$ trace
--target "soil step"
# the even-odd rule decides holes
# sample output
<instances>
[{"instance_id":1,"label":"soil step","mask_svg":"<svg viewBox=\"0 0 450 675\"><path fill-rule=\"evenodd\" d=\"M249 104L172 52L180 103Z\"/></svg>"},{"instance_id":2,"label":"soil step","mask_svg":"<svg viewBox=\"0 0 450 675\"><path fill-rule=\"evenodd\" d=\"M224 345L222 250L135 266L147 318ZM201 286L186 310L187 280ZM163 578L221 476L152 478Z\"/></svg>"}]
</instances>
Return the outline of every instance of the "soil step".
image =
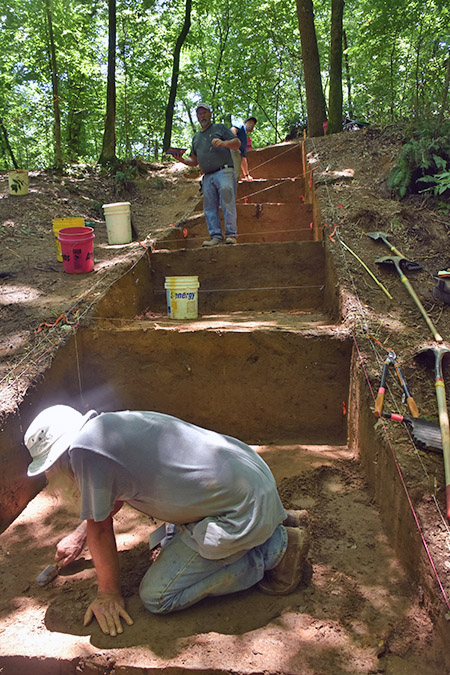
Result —
<instances>
[{"instance_id":1,"label":"soil step","mask_svg":"<svg viewBox=\"0 0 450 675\"><path fill-rule=\"evenodd\" d=\"M126 506L115 517L123 593L134 624L115 638L104 635L94 623L83 629L83 613L95 594L95 574L88 554L44 588L37 585L35 579L53 557L56 542L74 528L74 518L44 492L37 496L3 535L0 556L3 572L0 667L5 675L74 675L78 672L141 675L153 673L204 675L281 675L328 675L377 672L438 674L426 647L431 627L381 528L379 517L358 465L345 446L319 444L307 446L299 440L289 445L276 443L256 448L274 472L284 507L308 509L312 543L309 556L311 567L303 583L291 596L268 596L253 588L241 593L208 599L187 610L162 617L146 613L138 598L138 582L150 563L148 535L158 524Z\"/></svg>"},{"instance_id":2,"label":"soil step","mask_svg":"<svg viewBox=\"0 0 450 675\"><path fill-rule=\"evenodd\" d=\"M249 151L247 156L248 160L249 170L253 178L259 178L268 179L292 177L303 177L304 171L302 149L302 143L297 143L287 142L271 146L267 146L263 148Z\"/></svg>"},{"instance_id":3,"label":"soil step","mask_svg":"<svg viewBox=\"0 0 450 675\"><path fill-rule=\"evenodd\" d=\"M320 242L232 245L224 245L209 249L197 249L173 252L157 252L151 255L151 277L153 293L148 299L149 308L157 312L167 308L163 282L167 276L198 276L200 285L199 292L199 314L206 314L244 310L252 311L288 309L305 310L319 310L324 307L326 270L324 249Z\"/></svg>"},{"instance_id":4,"label":"soil step","mask_svg":"<svg viewBox=\"0 0 450 675\"><path fill-rule=\"evenodd\" d=\"M82 383L83 397L93 408L160 410L250 442L264 442L273 437L291 439L301 434L310 440L323 439L327 442L346 441L350 361L352 344L347 334L326 322L326 318L314 313L309 321L304 313L280 315L268 312L204 317L197 320L169 321L165 315L125 322L102 320L79 331L77 339L78 373ZM78 381L74 372L72 386L76 389Z\"/></svg>"},{"instance_id":5,"label":"soil step","mask_svg":"<svg viewBox=\"0 0 450 675\"><path fill-rule=\"evenodd\" d=\"M240 181L237 186L237 197L238 203L294 203L298 205L304 202L305 181L303 177L299 178L285 178L268 180L262 179L256 179L250 182L244 181Z\"/></svg>"},{"instance_id":6,"label":"soil step","mask_svg":"<svg viewBox=\"0 0 450 675\"><path fill-rule=\"evenodd\" d=\"M300 201L297 203L238 203L236 207L237 213L238 243L263 242L303 241L315 239L314 230L314 209L312 204L307 204ZM209 235L204 214L202 212L187 219L180 228L174 228L172 237L168 238L161 238L157 243L157 248L172 248L170 238L178 239L180 248L200 248L204 240L209 238ZM220 211L221 224L223 228L223 215ZM178 237L174 236L178 230Z\"/></svg>"}]
</instances>

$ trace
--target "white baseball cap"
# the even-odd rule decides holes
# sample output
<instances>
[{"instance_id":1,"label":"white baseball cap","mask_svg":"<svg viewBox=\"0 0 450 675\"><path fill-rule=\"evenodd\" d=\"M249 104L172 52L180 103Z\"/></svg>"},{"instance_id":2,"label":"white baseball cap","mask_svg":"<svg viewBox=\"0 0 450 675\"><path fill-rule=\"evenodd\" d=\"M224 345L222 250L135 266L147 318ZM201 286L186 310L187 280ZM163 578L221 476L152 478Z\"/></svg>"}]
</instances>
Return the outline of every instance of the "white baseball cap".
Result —
<instances>
[{"instance_id":1,"label":"white baseball cap","mask_svg":"<svg viewBox=\"0 0 450 675\"><path fill-rule=\"evenodd\" d=\"M207 104L203 103L199 103L196 107L196 111L197 111L201 108L203 108L211 112L211 107Z\"/></svg>"},{"instance_id":2,"label":"white baseball cap","mask_svg":"<svg viewBox=\"0 0 450 675\"><path fill-rule=\"evenodd\" d=\"M90 411L84 415L70 406L62 405L56 405L45 409L35 418L28 428L24 436L24 442L33 460L28 468L27 475L34 476L42 473L50 468L69 447L77 434L88 419L94 415L96 411Z\"/></svg>"}]
</instances>

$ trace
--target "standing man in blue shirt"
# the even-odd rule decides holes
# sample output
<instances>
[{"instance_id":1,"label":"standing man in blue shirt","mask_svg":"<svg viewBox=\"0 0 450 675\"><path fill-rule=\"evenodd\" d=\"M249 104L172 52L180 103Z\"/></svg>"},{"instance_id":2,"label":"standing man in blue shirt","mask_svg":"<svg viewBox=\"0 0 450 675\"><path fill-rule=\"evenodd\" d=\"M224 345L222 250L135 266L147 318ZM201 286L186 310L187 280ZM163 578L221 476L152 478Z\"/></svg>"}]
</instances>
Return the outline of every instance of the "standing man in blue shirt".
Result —
<instances>
[{"instance_id":1,"label":"standing man in blue shirt","mask_svg":"<svg viewBox=\"0 0 450 675\"><path fill-rule=\"evenodd\" d=\"M188 166L199 166L204 175L202 179L203 206L210 239L203 242L203 246L215 246L222 243L229 244L236 244L237 238L236 193L236 179L231 150L238 150L240 146L240 141L225 124L213 124L211 119L212 115L210 106L200 102L196 109L197 116L201 129L193 137L190 156L184 160L181 152L172 152L175 158ZM221 229L219 205L224 215L225 239Z\"/></svg>"},{"instance_id":2,"label":"standing man in blue shirt","mask_svg":"<svg viewBox=\"0 0 450 675\"><path fill-rule=\"evenodd\" d=\"M251 181L254 179L249 172L247 157L248 143L248 136L253 130L257 122L256 117L250 117L245 120L244 124L237 124L232 126L231 131L240 139L240 146L239 150L240 154L240 176L236 175L237 181L241 176L242 180Z\"/></svg>"}]
</instances>

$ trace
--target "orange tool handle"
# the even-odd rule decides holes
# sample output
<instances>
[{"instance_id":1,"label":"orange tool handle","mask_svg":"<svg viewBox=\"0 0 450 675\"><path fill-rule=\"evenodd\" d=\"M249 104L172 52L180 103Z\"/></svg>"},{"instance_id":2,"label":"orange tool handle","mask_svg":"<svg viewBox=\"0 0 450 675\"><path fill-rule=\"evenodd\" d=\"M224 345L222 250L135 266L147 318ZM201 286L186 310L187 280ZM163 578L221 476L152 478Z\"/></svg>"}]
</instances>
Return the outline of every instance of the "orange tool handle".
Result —
<instances>
[{"instance_id":1,"label":"orange tool handle","mask_svg":"<svg viewBox=\"0 0 450 675\"><path fill-rule=\"evenodd\" d=\"M378 418L382 416L382 413L384 405L385 389L384 387L380 387L378 390L377 396L375 401L374 414Z\"/></svg>"},{"instance_id":2,"label":"orange tool handle","mask_svg":"<svg viewBox=\"0 0 450 675\"><path fill-rule=\"evenodd\" d=\"M412 417L414 418L418 418L420 413L419 412L418 408L413 398L411 397L410 397L406 399L406 401Z\"/></svg>"},{"instance_id":3,"label":"orange tool handle","mask_svg":"<svg viewBox=\"0 0 450 675\"><path fill-rule=\"evenodd\" d=\"M411 414L413 418L418 418L420 413L419 412L417 405L414 400L409 390L400 368L397 363L394 363L394 367L399 380L404 392L406 399L407 404Z\"/></svg>"},{"instance_id":4,"label":"orange tool handle","mask_svg":"<svg viewBox=\"0 0 450 675\"><path fill-rule=\"evenodd\" d=\"M374 414L377 418L381 417L384 404L385 390L385 384L387 376L389 366L389 362L386 360L383 366L380 384L375 402Z\"/></svg>"}]
</instances>

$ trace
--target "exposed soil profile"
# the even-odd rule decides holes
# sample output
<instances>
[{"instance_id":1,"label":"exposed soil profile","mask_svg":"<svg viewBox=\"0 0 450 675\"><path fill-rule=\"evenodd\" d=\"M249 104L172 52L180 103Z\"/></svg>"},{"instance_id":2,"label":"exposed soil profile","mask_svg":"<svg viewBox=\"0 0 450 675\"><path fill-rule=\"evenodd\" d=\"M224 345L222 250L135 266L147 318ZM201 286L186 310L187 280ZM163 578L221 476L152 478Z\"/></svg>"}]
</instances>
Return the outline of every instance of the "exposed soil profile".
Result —
<instances>
[{"instance_id":1,"label":"exposed soil profile","mask_svg":"<svg viewBox=\"0 0 450 675\"><path fill-rule=\"evenodd\" d=\"M148 536L155 523L126 507L116 518L124 596L135 625L116 638L104 636L96 626L82 627L84 610L95 593L95 574L88 554L43 589L34 581L39 573L53 559L55 543L78 521L75 512L42 491L0 537L0 558L2 562L0 622L0 670L10 674L97 673L213 673L307 675L357 675L369 673L443 675L445 659L436 635L434 619L445 611L445 602L430 567L430 586L437 586L432 604L419 584L408 576L391 547L355 448L318 443L314 445L278 444L257 446L275 474L284 507L308 509L312 539L310 582L288 597L268 597L253 589L235 596L209 599L188 610L161 618L150 615L141 607L137 592L140 579L155 554L148 549ZM14 411L53 350L92 302L139 257L151 238L193 213L198 199L198 183L177 165L152 165L140 178L132 195L115 195L113 180L89 172L61 179L42 173L31 175L29 196L7 196L7 178L0 179L1 304L0 380L3 417ZM313 167L326 245L335 265L342 318L335 330L347 329L355 337L368 386L376 393L387 348L394 349L423 418L438 421L432 368L415 357L419 347L432 339L431 334L393 269L377 265L374 260L390 254L385 244L367 237L367 232L384 231L405 256L422 264L423 270L408 277L445 340L450 334L449 307L432 297L436 272L449 266L448 215L420 194L398 202L390 196L385 180L402 144L399 130L368 129L307 141L308 159ZM367 433L393 445L440 578L448 597L449 529L436 508L444 509L442 454L415 450L403 425L372 424ZM91 275L64 275L54 253L53 218L80 214L95 225L97 266ZM107 247L100 204L129 199L140 240L124 247ZM409 414L394 374L390 371L385 408ZM394 297L388 299L342 242L363 259ZM286 313L275 333L297 320L294 311ZM381 500L396 499L391 482L377 496ZM259 369L271 367L269 356Z\"/></svg>"}]
</instances>

